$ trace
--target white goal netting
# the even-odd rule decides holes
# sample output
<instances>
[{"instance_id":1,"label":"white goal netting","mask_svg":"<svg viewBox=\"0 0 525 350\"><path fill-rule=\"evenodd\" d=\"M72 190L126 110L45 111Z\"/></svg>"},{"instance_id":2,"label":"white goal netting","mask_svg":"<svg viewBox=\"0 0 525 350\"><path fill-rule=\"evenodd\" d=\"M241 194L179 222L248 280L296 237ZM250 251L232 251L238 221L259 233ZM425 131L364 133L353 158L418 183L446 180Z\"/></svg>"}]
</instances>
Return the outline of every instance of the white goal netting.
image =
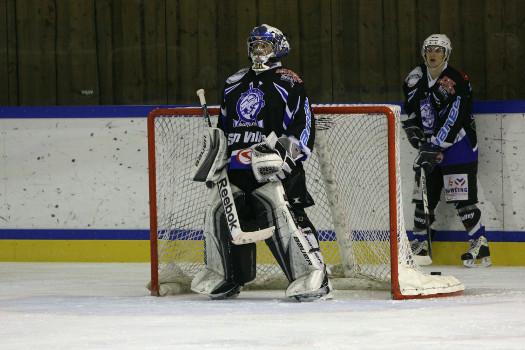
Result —
<instances>
[{"instance_id":1,"label":"white goal netting","mask_svg":"<svg viewBox=\"0 0 525 350\"><path fill-rule=\"evenodd\" d=\"M396 299L457 294L463 290L463 285L452 276L432 276L422 273L413 259L406 233L403 217L399 160L398 134L400 108L396 106L361 105L351 106L331 106L314 106L316 122L316 143L313 154L305 164L308 188L317 204L306 211L319 233L322 250L336 288L389 288ZM203 266L203 223L208 201L205 185L191 180L195 160L201 148L202 135L206 125L198 108L172 108L155 110L150 114L148 123L150 167L150 191L152 242L152 294L188 292L191 279ZM246 286L254 288L278 288L286 286L286 280L265 244L260 241L257 246L257 279Z\"/></svg>"}]
</instances>

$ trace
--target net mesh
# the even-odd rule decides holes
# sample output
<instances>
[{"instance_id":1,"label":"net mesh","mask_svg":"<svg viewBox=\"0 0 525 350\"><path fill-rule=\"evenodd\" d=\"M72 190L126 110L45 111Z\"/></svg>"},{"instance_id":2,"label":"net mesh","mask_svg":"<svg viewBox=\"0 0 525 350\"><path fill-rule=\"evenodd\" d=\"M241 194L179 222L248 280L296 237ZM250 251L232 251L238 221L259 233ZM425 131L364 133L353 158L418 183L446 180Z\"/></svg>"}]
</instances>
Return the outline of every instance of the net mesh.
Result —
<instances>
[{"instance_id":1,"label":"net mesh","mask_svg":"<svg viewBox=\"0 0 525 350\"><path fill-rule=\"evenodd\" d=\"M390 235L389 173L388 152L389 143L387 118L384 114L354 113L351 108L345 113L319 113L323 108L314 108L316 123L316 143L313 154L305 164L308 188L315 201L316 205L306 210L319 234L321 249L333 278L352 278L352 287L372 286L388 288L391 276ZM176 282L187 287L193 276L204 267L203 224L208 201L205 185L191 181L194 163L201 149L202 135L207 126L199 115L185 114L177 115L168 112L154 117L157 220L157 234L159 283ZM287 285L284 276L264 242L258 242L257 247L257 278L250 286L273 288L279 285ZM397 239L395 244L398 254L398 263L410 269L419 270L412 256L404 225L401 198L401 181L397 175ZM399 151L395 141L396 167L395 175L399 173ZM399 106L390 106L398 119L400 113ZM216 117L212 117L212 124L216 126ZM345 288L343 282L339 288ZM363 281L357 285L356 280Z\"/></svg>"}]
</instances>

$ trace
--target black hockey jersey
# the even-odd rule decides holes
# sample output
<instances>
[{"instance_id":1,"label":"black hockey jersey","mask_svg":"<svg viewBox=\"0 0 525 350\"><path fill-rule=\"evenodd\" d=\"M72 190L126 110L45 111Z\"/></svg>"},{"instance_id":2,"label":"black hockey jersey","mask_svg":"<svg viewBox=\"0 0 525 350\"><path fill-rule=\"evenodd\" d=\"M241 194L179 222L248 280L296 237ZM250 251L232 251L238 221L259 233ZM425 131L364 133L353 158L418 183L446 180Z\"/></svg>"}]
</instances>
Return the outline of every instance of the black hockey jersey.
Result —
<instances>
[{"instance_id":1,"label":"black hockey jersey","mask_svg":"<svg viewBox=\"0 0 525 350\"><path fill-rule=\"evenodd\" d=\"M251 161L249 147L260 142L273 131L279 137L284 135L293 138L299 145L303 154L302 160L307 159L313 148L315 136L314 117L309 100L306 95L303 82L297 74L277 63L275 67L257 74L252 69L246 68L239 71L227 79L223 91L220 116L218 122L218 127L224 131L228 141L228 150L230 157L229 174L232 182L245 191L249 191L258 186L251 170ZM303 166L299 160L297 167L283 182L289 197L297 197L299 192L305 192L300 198L294 200L299 203L310 205L311 199L306 194L306 189Z\"/></svg>"},{"instance_id":2,"label":"black hockey jersey","mask_svg":"<svg viewBox=\"0 0 525 350\"><path fill-rule=\"evenodd\" d=\"M433 85L429 87L429 78L426 65L422 64L411 71L405 80L403 87L405 98L404 108L409 118L404 124L415 124L422 128L430 141L444 150L461 141L466 135L473 150L477 148L477 140L474 119L472 115L472 90L468 76L460 72L449 65L444 69Z\"/></svg>"}]
</instances>

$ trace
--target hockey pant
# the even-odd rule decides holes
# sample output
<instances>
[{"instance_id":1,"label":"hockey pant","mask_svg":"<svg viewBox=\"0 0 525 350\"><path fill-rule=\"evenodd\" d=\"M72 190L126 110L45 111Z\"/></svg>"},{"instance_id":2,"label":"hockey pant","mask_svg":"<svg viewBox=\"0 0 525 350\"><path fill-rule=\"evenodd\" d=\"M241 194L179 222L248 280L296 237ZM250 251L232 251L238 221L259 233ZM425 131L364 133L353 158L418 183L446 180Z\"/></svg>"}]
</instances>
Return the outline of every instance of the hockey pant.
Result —
<instances>
[{"instance_id":1,"label":"hockey pant","mask_svg":"<svg viewBox=\"0 0 525 350\"><path fill-rule=\"evenodd\" d=\"M244 192L234 185L231 186L243 231L251 231L274 225L276 226L275 234L265 241L290 283L286 295L292 297L315 293L324 286L329 291L325 265L319 247L316 231L303 209L292 208L285 199L284 191L280 182L270 182L249 193ZM215 189L210 190L211 205L206 216L205 229L205 269L196 275L192 283L192 291L212 296L222 293L226 289L244 285L256 277L256 244L235 245L231 243L231 239L224 215L224 211Z\"/></svg>"},{"instance_id":2,"label":"hockey pant","mask_svg":"<svg viewBox=\"0 0 525 350\"><path fill-rule=\"evenodd\" d=\"M429 174L427 174L427 191L430 220L430 226L435 220L435 216L434 211L440 200L441 192L445 189L445 198L448 203L452 203L455 207L463 225L470 239L476 239L485 234L484 227L481 223L481 211L477 205L477 163L470 163L443 168L437 167ZM415 236L422 235L426 235L426 228L424 211L419 184L420 173L416 171L415 182L416 186L414 192L413 201L416 205L414 215L414 232Z\"/></svg>"}]
</instances>

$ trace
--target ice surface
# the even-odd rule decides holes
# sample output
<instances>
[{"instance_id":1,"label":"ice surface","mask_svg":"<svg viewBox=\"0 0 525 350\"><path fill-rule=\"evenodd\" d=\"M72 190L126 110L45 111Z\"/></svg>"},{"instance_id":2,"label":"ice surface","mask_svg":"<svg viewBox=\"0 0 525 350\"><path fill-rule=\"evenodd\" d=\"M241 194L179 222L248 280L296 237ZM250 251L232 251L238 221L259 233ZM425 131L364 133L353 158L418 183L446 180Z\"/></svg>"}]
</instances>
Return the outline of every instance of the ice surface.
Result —
<instances>
[{"instance_id":1,"label":"ice surface","mask_svg":"<svg viewBox=\"0 0 525 350\"><path fill-rule=\"evenodd\" d=\"M0 350L25 349L244 349L451 349L525 349L525 268L497 267L473 269L458 267L431 267L430 271L441 271L445 274L453 274L465 283L466 291L462 297L401 301L393 301L385 291L336 291L334 300L308 303L298 303L284 299L284 291L245 291L237 299L224 301L210 301L206 297L192 294L159 298L150 296L144 286L149 278L149 264L36 263L0 263Z\"/></svg>"}]
</instances>

